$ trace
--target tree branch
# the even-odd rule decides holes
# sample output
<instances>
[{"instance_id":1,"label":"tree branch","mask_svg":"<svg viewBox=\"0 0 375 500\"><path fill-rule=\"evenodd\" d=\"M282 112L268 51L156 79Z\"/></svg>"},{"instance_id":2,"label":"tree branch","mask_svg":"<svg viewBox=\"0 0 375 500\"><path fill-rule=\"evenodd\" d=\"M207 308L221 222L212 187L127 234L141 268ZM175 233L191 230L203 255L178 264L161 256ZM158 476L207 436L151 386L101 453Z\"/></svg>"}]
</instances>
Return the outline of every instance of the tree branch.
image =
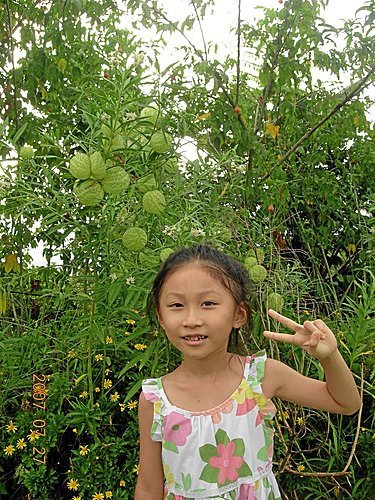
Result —
<instances>
[{"instance_id":1,"label":"tree branch","mask_svg":"<svg viewBox=\"0 0 375 500\"><path fill-rule=\"evenodd\" d=\"M208 58L207 47L206 43L202 26L198 11L194 0L191 0L199 25L201 33L203 43L204 47L205 56L205 60L208 61Z\"/></svg>"},{"instance_id":2,"label":"tree branch","mask_svg":"<svg viewBox=\"0 0 375 500\"><path fill-rule=\"evenodd\" d=\"M272 171L286 161L287 158L304 142L318 129L326 122L336 113L349 101L362 90L366 85L366 83L374 72L375 66L372 66L370 70L365 77L362 78L356 85L353 90L340 101L328 114L298 140L282 157L274 166L271 171L262 177L259 181L260 183L264 181L269 178L272 173Z\"/></svg>"},{"instance_id":3,"label":"tree branch","mask_svg":"<svg viewBox=\"0 0 375 500\"><path fill-rule=\"evenodd\" d=\"M235 105L238 105L239 98L240 76L240 49L241 35L240 37L241 31L241 0L238 0L238 12L237 33L237 59L236 63L237 69L236 93L235 101Z\"/></svg>"}]
</instances>

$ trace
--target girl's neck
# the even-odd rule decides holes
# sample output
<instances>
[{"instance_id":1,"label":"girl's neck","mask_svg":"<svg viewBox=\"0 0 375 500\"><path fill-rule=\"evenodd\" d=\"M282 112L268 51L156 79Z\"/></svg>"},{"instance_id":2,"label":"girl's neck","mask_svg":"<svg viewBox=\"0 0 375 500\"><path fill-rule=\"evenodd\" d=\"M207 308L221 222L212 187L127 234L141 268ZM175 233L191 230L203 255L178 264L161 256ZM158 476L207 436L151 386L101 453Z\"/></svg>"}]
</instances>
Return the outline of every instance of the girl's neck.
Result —
<instances>
[{"instance_id":1,"label":"girl's neck","mask_svg":"<svg viewBox=\"0 0 375 500\"><path fill-rule=\"evenodd\" d=\"M237 355L225 351L213 354L209 357L202 359L198 359L190 357L186 357L181 364L179 368L180 373L186 376L196 376L215 375L231 368L234 359Z\"/></svg>"}]
</instances>

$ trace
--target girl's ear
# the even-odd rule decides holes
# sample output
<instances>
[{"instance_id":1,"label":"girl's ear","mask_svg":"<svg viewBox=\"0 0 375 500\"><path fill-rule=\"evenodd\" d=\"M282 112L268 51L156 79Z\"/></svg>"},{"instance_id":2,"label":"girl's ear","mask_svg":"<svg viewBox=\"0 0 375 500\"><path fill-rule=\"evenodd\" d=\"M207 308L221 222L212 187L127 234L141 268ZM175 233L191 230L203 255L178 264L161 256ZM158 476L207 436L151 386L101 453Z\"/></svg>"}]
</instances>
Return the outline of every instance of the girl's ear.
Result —
<instances>
[{"instance_id":1,"label":"girl's ear","mask_svg":"<svg viewBox=\"0 0 375 500\"><path fill-rule=\"evenodd\" d=\"M161 315L160 314L158 309L156 309L156 313L158 321L161 327L164 328L164 327Z\"/></svg>"},{"instance_id":2,"label":"girl's ear","mask_svg":"<svg viewBox=\"0 0 375 500\"><path fill-rule=\"evenodd\" d=\"M243 302L239 305L238 306L234 324L234 328L239 328L246 322L248 313L248 307L246 302Z\"/></svg>"}]
</instances>

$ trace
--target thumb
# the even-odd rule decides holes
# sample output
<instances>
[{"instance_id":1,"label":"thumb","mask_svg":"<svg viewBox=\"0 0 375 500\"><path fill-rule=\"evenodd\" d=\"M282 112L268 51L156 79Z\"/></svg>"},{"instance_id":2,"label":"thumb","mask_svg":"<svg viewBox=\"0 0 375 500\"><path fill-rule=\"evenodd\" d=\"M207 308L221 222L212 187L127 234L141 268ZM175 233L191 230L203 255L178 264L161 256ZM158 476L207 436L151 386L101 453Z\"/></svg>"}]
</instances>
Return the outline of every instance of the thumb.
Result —
<instances>
[{"instance_id":1,"label":"thumb","mask_svg":"<svg viewBox=\"0 0 375 500\"><path fill-rule=\"evenodd\" d=\"M311 335L309 343L309 346L312 348L318 347L317 346L320 340L320 332L318 331L314 331Z\"/></svg>"}]
</instances>

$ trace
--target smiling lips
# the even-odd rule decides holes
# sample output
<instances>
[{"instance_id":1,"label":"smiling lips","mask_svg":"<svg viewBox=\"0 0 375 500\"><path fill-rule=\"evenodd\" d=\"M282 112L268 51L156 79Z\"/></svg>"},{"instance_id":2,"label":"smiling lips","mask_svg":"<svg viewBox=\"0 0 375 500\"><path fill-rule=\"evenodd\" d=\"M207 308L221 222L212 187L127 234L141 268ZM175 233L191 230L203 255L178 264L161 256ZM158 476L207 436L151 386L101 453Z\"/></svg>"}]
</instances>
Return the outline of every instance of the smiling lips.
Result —
<instances>
[{"instance_id":1,"label":"smiling lips","mask_svg":"<svg viewBox=\"0 0 375 500\"><path fill-rule=\"evenodd\" d=\"M207 338L207 336L201 335L187 335L189 336L184 336L183 339L188 341L197 342L203 340Z\"/></svg>"}]
</instances>

